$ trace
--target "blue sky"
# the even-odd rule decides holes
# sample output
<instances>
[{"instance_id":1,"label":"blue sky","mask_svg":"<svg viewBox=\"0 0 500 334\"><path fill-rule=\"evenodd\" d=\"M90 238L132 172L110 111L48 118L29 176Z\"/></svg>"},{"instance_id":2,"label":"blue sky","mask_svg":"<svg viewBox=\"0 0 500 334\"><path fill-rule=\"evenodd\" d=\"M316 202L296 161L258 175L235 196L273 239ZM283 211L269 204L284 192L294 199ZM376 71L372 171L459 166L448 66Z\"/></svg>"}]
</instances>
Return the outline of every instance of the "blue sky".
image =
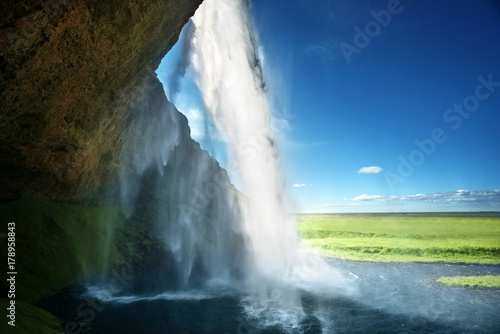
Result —
<instances>
[{"instance_id":1,"label":"blue sky","mask_svg":"<svg viewBox=\"0 0 500 334\"><path fill-rule=\"evenodd\" d=\"M276 117L286 121L287 126L281 143L291 196L298 212L458 211L499 210L500 206L500 71L500 5L493 1L439 0L367 1L294 0L284 1L252 0L252 13L265 59L264 63L274 100ZM203 117L195 111L197 98L179 96L174 102L192 120ZM161 80L168 76L169 66L167 58L158 71ZM220 146L214 154L220 155ZM175 57L175 50L168 57Z\"/></svg>"}]
</instances>

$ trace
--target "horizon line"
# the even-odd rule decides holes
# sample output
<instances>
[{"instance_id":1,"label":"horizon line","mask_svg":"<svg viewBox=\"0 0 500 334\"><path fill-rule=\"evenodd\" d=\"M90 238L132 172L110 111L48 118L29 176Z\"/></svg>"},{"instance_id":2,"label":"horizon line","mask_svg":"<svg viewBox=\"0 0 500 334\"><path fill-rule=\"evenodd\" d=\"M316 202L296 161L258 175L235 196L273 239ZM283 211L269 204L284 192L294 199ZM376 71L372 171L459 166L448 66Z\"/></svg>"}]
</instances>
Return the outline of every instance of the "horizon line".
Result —
<instances>
[{"instance_id":1,"label":"horizon line","mask_svg":"<svg viewBox=\"0 0 500 334\"><path fill-rule=\"evenodd\" d=\"M399 214L403 215L414 214L498 214L500 217L500 211L380 211L372 212L368 211L366 212L313 212L315 213L309 212L297 212L291 214L298 215L352 215L373 214Z\"/></svg>"}]
</instances>

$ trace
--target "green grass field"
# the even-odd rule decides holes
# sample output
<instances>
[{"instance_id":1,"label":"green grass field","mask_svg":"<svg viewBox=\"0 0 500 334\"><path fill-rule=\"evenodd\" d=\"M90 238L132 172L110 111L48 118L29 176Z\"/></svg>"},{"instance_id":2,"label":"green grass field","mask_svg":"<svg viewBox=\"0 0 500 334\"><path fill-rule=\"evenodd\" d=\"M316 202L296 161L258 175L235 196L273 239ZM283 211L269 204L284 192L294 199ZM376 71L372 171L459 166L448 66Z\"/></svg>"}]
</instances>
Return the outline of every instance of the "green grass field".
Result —
<instances>
[{"instance_id":1,"label":"green grass field","mask_svg":"<svg viewBox=\"0 0 500 334\"><path fill-rule=\"evenodd\" d=\"M327 256L353 260L383 262L432 262L455 263L500 264L500 217L418 216L341 215L313 215L299 217L298 231L303 243L315 251Z\"/></svg>"},{"instance_id":2,"label":"green grass field","mask_svg":"<svg viewBox=\"0 0 500 334\"><path fill-rule=\"evenodd\" d=\"M479 287L500 288L500 276L495 276L490 275L486 276L468 276L446 277L441 277L436 281L444 285L451 286Z\"/></svg>"}]
</instances>

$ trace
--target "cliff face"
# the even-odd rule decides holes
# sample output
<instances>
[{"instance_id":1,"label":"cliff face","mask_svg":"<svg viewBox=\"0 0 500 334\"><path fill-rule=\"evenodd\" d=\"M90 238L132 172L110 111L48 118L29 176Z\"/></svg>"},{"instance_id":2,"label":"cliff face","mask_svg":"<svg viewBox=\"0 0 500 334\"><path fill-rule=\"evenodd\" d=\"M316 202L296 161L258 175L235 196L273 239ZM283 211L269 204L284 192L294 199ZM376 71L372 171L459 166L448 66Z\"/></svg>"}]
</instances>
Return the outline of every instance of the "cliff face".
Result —
<instances>
[{"instance_id":1,"label":"cliff face","mask_svg":"<svg viewBox=\"0 0 500 334\"><path fill-rule=\"evenodd\" d=\"M137 122L130 122L135 113L142 111L138 107L153 94L164 95L154 71L165 54L175 43L183 26L193 14L202 0L166 0L151 2L143 0L128 1L68 0L46 1L4 1L0 13L0 160L0 199L11 199L27 194L49 199L69 199L85 197L94 189L104 175L113 175L122 159L121 155L125 134L141 132L127 127L137 126Z\"/></svg>"},{"instance_id":2,"label":"cliff face","mask_svg":"<svg viewBox=\"0 0 500 334\"><path fill-rule=\"evenodd\" d=\"M232 259L223 265L237 274L242 265L244 239L236 223L239 193L230 185L227 173L191 139L187 120L167 99L154 71L165 54L177 40L183 26L194 13L202 0L163 0L150 2L145 0L60 0L32 1L2 1L0 11L0 213L4 220L17 222L16 237L23 241L15 248L21 274L18 279L19 323L24 325L27 333L49 332L46 328L59 329L61 322L83 321L71 313L81 301L77 300L75 305L56 300L42 306L58 316L59 320L31 305L82 279L123 268L137 278L126 287L140 292L147 279L148 288L156 282L164 283L166 274L174 281L211 274L219 269L208 261L215 257ZM6 278L0 280L0 292L5 296L8 288ZM189 228L200 232L200 240L191 240ZM0 257L6 258L7 247L0 247ZM0 297L0 305L5 308L9 300ZM1 322L0 332L8 331L6 322Z\"/></svg>"}]
</instances>

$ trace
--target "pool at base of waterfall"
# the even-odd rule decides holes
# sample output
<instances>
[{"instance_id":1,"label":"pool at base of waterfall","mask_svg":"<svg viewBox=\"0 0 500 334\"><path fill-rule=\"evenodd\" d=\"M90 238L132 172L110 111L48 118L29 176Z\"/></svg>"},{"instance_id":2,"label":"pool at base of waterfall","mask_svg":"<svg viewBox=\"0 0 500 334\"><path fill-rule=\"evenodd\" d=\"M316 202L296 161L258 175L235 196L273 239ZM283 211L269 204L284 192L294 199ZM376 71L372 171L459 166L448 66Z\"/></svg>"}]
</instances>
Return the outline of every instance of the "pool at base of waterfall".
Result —
<instances>
[{"instance_id":1,"label":"pool at base of waterfall","mask_svg":"<svg viewBox=\"0 0 500 334\"><path fill-rule=\"evenodd\" d=\"M324 294L301 291L301 311L275 308L271 300L260 303L252 303L242 289L230 284L210 284L187 290L178 289L155 294L110 296L95 287L87 287L80 299L94 306L95 313L88 326L89 333L174 333L179 334L202 333L210 334L283 333L463 333L494 333L500 331L500 321L497 316L500 312L500 289L490 289L452 288L439 285L434 279L443 276L500 274L500 266L377 263L330 260L331 264L345 274L354 277L357 293L347 296L328 297ZM85 308L80 308L80 315L84 314Z\"/></svg>"}]
</instances>

